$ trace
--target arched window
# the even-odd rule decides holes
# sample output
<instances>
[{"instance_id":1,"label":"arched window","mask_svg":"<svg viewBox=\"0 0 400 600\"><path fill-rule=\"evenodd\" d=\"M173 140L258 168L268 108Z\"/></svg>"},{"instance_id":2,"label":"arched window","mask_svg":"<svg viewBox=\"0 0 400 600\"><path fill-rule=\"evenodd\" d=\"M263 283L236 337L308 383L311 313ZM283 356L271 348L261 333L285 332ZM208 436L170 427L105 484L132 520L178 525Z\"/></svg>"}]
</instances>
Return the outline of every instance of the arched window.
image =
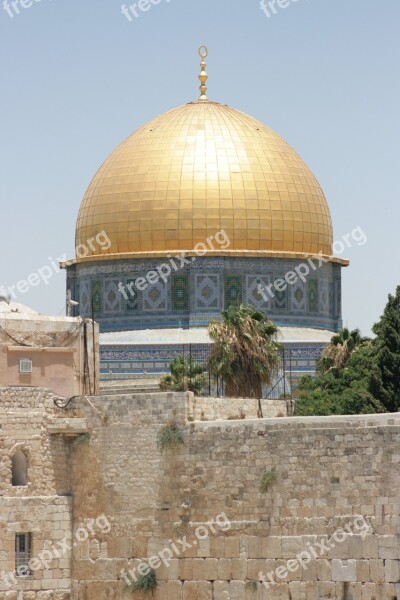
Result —
<instances>
[{"instance_id":1,"label":"arched window","mask_svg":"<svg viewBox=\"0 0 400 600\"><path fill-rule=\"evenodd\" d=\"M25 453L21 450L17 450L12 458L12 486L27 486L27 457Z\"/></svg>"}]
</instances>

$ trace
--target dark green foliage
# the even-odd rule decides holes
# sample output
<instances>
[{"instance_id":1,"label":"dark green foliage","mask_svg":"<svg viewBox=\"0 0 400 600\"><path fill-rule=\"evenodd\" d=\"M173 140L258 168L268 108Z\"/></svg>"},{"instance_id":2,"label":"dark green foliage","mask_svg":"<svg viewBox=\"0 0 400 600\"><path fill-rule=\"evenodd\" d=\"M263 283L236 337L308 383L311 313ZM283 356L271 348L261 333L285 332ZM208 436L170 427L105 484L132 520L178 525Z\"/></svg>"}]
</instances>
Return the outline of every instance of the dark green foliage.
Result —
<instances>
[{"instance_id":1,"label":"dark green foliage","mask_svg":"<svg viewBox=\"0 0 400 600\"><path fill-rule=\"evenodd\" d=\"M336 371L329 371L315 378L308 376L303 378L299 387L299 397L296 403L295 412L296 416L300 416L340 414L361 414L381 412L385 412L385 407L380 401L376 399L369 389L369 382L372 374L376 373L376 366L373 353L373 344L366 342L352 353L343 369Z\"/></svg>"},{"instance_id":2,"label":"dark green foliage","mask_svg":"<svg viewBox=\"0 0 400 600\"><path fill-rule=\"evenodd\" d=\"M133 592L149 593L149 592L153 593L156 589L158 584L156 577L155 570L150 570L147 574L138 578L137 581L132 580L132 584L125 586Z\"/></svg>"},{"instance_id":3,"label":"dark green foliage","mask_svg":"<svg viewBox=\"0 0 400 600\"><path fill-rule=\"evenodd\" d=\"M367 338L362 338L359 330L358 329L351 331L345 327L337 334L332 337L331 342L325 349L317 365L317 370L319 374L323 374L329 371L337 372L344 368L351 355L357 347L367 340Z\"/></svg>"},{"instance_id":4,"label":"dark green foliage","mask_svg":"<svg viewBox=\"0 0 400 600\"><path fill-rule=\"evenodd\" d=\"M172 360L170 366L171 374L163 376L160 382L160 387L162 391L189 391L193 392L197 395L201 394L206 382L205 371L205 367L186 357L181 355Z\"/></svg>"},{"instance_id":5,"label":"dark green foliage","mask_svg":"<svg viewBox=\"0 0 400 600\"><path fill-rule=\"evenodd\" d=\"M173 423L169 423L163 427L158 433L158 444L161 454L166 448L179 446L184 444L184 436L182 431L178 428L177 424Z\"/></svg>"},{"instance_id":6,"label":"dark green foliage","mask_svg":"<svg viewBox=\"0 0 400 600\"><path fill-rule=\"evenodd\" d=\"M277 477L276 469L274 468L271 470L265 471L262 476L260 483L260 492L263 493L267 492L273 484L276 481Z\"/></svg>"},{"instance_id":7,"label":"dark green foliage","mask_svg":"<svg viewBox=\"0 0 400 600\"><path fill-rule=\"evenodd\" d=\"M398 285L395 296L389 295L388 302L378 323L374 324L373 331L377 336L374 342L374 359L376 364L376 368L370 378L369 389L372 394L378 399L388 412L395 412L400 410L400 287Z\"/></svg>"},{"instance_id":8,"label":"dark green foliage","mask_svg":"<svg viewBox=\"0 0 400 600\"><path fill-rule=\"evenodd\" d=\"M240 306L231 306L226 310L222 312L222 321L212 321L209 325L209 334L214 343L211 350L209 361L210 372L224 381L226 395L230 397L261 398L263 384L270 384L272 376L276 373L279 362L279 347L274 338L278 328L263 314L250 305L241 304Z\"/></svg>"}]
</instances>

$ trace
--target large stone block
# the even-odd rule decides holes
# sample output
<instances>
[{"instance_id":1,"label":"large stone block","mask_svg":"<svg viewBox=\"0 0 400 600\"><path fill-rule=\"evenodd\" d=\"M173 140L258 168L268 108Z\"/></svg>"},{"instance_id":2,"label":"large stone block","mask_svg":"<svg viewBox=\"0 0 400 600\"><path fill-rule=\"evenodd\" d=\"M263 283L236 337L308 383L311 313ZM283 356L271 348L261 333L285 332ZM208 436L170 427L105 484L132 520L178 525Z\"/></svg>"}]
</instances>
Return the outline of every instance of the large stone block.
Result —
<instances>
[{"instance_id":1,"label":"large stone block","mask_svg":"<svg viewBox=\"0 0 400 600\"><path fill-rule=\"evenodd\" d=\"M400 582L400 559L398 560L385 560L385 583L396 583Z\"/></svg>"},{"instance_id":2,"label":"large stone block","mask_svg":"<svg viewBox=\"0 0 400 600\"><path fill-rule=\"evenodd\" d=\"M356 560L346 560L332 559L332 581L341 582L356 582Z\"/></svg>"}]
</instances>

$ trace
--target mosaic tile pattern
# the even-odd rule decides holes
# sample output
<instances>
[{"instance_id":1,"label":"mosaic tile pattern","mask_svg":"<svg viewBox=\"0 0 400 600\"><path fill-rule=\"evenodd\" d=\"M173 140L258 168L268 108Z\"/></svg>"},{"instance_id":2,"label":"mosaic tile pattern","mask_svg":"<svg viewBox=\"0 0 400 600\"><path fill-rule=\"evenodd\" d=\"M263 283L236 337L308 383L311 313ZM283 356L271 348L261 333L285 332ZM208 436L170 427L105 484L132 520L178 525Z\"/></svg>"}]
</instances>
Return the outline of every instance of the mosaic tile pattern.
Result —
<instances>
[{"instance_id":1,"label":"mosaic tile pattern","mask_svg":"<svg viewBox=\"0 0 400 600\"><path fill-rule=\"evenodd\" d=\"M196 310L207 309L220 309L220 302L219 298L220 294L219 287L219 275L199 275L195 274L195 281L196 290L195 299L195 306Z\"/></svg>"},{"instance_id":2,"label":"mosaic tile pattern","mask_svg":"<svg viewBox=\"0 0 400 600\"><path fill-rule=\"evenodd\" d=\"M119 290L120 297L118 301L115 296L117 282L125 282L125 286L139 278L145 277L148 272L156 270L163 260L147 259L103 262L96 265L74 265L68 268L68 278L67 289L79 290L79 296L74 296L80 302L75 314L89 317L91 313L91 286L98 284L98 300L96 318L104 331L169 327L194 327L207 325L210 319L218 318L222 309L230 302L246 301L263 311L279 325L314 327L336 330L341 327L341 270L339 265L325 264L310 274L305 284L299 280L282 292L270 288L275 297L270 302L267 294L265 299L257 293L258 280L267 288L275 280L283 277L289 271L293 271L299 264L298 260L233 257L200 257L186 268L171 274L166 283L149 284L145 292L139 291L134 286L135 296L124 298ZM104 287L104 298L100 293Z\"/></svg>"},{"instance_id":3,"label":"mosaic tile pattern","mask_svg":"<svg viewBox=\"0 0 400 600\"><path fill-rule=\"evenodd\" d=\"M274 297L273 300L273 307L275 311L287 311L289 304L289 286L286 286L286 289L280 290L273 288ZM279 281L280 285L282 279L284 279L285 273L283 273L274 278L274 284Z\"/></svg>"},{"instance_id":4,"label":"mosaic tile pattern","mask_svg":"<svg viewBox=\"0 0 400 600\"><path fill-rule=\"evenodd\" d=\"M330 304L329 283L327 280L321 279L319 283L319 311L322 313L329 314L330 310Z\"/></svg>"},{"instance_id":5,"label":"mosaic tile pattern","mask_svg":"<svg viewBox=\"0 0 400 600\"><path fill-rule=\"evenodd\" d=\"M271 277L267 276L262 276L246 275L246 287L245 291L246 297L246 302L254 306L260 310L269 310L272 306L272 297L269 293L268 287L271 282Z\"/></svg>"},{"instance_id":6,"label":"mosaic tile pattern","mask_svg":"<svg viewBox=\"0 0 400 600\"><path fill-rule=\"evenodd\" d=\"M307 280L308 288L308 311L317 313L318 309L318 280L315 278L311 278Z\"/></svg>"},{"instance_id":7,"label":"mosaic tile pattern","mask_svg":"<svg viewBox=\"0 0 400 600\"><path fill-rule=\"evenodd\" d=\"M171 297L171 307L173 311L189 311L189 279L187 274L175 274L172 276Z\"/></svg>"},{"instance_id":8,"label":"mosaic tile pattern","mask_svg":"<svg viewBox=\"0 0 400 600\"><path fill-rule=\"evenodd\" d=\"M127 279L126 282L126 292L127 296L126 303L126 308L127 312L134 312L139 310L139 296L140 292L136 287L136 279Z\"/></svg>"},{"instance_id":9,"label":"mosaic tile pattern","mask_svg":"<svg viewBox=\"0 0 400 600\"><path fill-rule=\"evenodd\" d=\"M91 311L91 285L90 281L80 281L79 307L80 315L84 317L89 316Z\"/></svg>"},{"instance_id":10,"label":"mosaic tile pattern","mask_svg":"<svg viewBox=\"0 0 400 600\"><path fill-rule=\"evenodd\" d=\"M92 283L91 297L90 302L93 302L93 310L95 316L102 312L103 307L102 286L102 280L93 280Z\"/></svg>"},{"instance_id":11,"label":"mosaic tile pattern","mask_svg":"<svg viewBox=\"0 0 400 600\"><path fill-rule=\"evenodd\" d=\"M158 282L153 284L146 287L143 292L143 310L146 311L166 311L168 306L167 301L167 293L168 289L166 284L162 282Z\"/></svg>"},{"instance_id":12,"label":"mosaic tile pattern","mask_svg":"<svg viewBox=\"0 0 400 600\"><path fill-rule=\"evenodd\" d=\"M123 297L121 293L118 288L120 281L121 280L116 279L112 280L104 280L104 313L117 313L121 311L121 302Z\"/></svg>"},{"instance_id":13,"label":"mosaic tile pattern","mask_svg":"<svg viewBox=\"0 0 400 600\"><path fill-rule=\"evenodd\" d=\"M305 312L307 308L306 301L306 287L305 283L299 280L291 287L291 295L292 307L294 311L299 312Z\"/></svg>"},{"instance_id":14,"label":"mosaic tile pattern","mask_svg":"<svg viewBox=\"0 0 400 600\"><path fill-rule=\"evenodd\" d=\"M232 305L239 305L242 301L242 276L238 275L226 275L224 282L224 303L225 309Z\"/></svg>"}]
</instances>

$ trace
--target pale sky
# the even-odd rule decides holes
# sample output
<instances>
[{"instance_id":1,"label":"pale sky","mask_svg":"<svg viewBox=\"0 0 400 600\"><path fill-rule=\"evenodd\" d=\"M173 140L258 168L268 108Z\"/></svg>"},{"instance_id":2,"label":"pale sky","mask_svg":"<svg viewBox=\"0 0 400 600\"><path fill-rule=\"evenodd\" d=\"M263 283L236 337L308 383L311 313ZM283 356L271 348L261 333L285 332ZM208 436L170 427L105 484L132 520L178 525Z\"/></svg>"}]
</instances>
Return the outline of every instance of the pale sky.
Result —
<instances>
[{"instance_id":1,"label":"pale sky","mask_svg":"<svg viewBox=\"0 0 400 600\"><path fill-rule=\"evenodd\" d=\"M0 285L11 286L46 266L51 270L51 259L73 255L75 220L84 191L101 163L122 140L153 117L198 97L199 44L208 44L209 97L243 111L265 123L285 138L308 164L324 189L332 214L336 241L360 226L369 240L361 247L355 243L341 256L351 259L351 266L343 271L343 323L366 334L382 312L389 293L393 293L400 280L398 239L400 223L399 183L399 109L400 3L396 0L280 0L268 17L260 8L259 0L162 0L129 21L121 12L122 0L14 0L5 11L0 0L0 39L2 72L0 166L0 190L2 218ZM50 314L63 314L65 302L65 272L52 273L47 286L42 283L18 295L18 301Z\"/></svg>"}]
</instances>

